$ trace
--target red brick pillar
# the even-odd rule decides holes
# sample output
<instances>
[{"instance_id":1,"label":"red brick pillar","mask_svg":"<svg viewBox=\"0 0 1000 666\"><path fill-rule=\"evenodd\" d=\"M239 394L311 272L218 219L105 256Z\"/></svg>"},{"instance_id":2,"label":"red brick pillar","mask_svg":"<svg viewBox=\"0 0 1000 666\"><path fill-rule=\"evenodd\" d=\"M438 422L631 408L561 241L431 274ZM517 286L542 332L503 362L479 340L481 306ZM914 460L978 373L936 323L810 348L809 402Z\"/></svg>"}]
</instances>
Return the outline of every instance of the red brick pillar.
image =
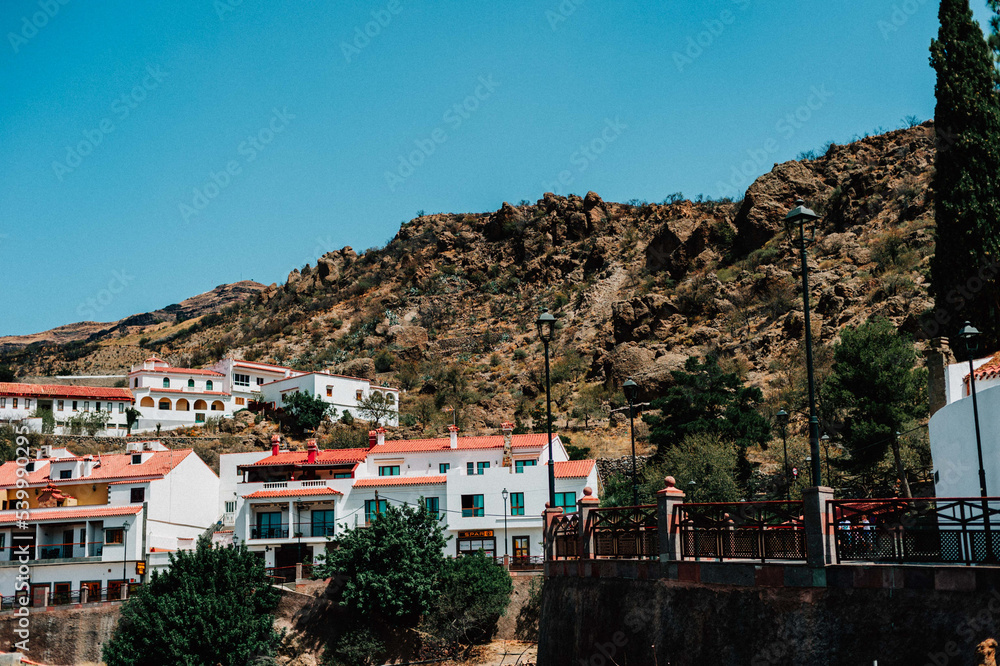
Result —
<instances>
[{"instance_id":1,"label":"red brick pillar","mask_svg":"<svg viewBox=\"0 0 1000 666\"><path fill-rule=\"evenodd\" d=\"M593 496L592 488L588 486L583 489L583 496L578 502L578 510L579 520L578 535L579 539L578 548L578 554L580 559L592 559L595 555L595 547L591 516L591 512L595 509L599 507L599 499Z\"/></svg>"},{"instance_id":2,"label":"red brick pillar","mask_svg":"<svg viewBox=\"0 0 1000 666\"><path fill-rule=\"evenodd\" d=\"M554 523L555 519L562 516L563 512L562 507L551 508L546 502L546 507L543 513L544 527L544 539L545 561L551 561L555 560L556 553L555 548L555 528Z\"/></svg>"},{"instance_id":3,"label":"red brick pillar","mask_svg":"<svg viewBox=\"0 0 1000 666\"><path fill-rule=\"evenodd\" d=\"M680 561L680 542L679 535L673 532L674 506L684 503L685 493L677 488L675 478L668 475L665 479L665 487L657 493L657 523L659 535L660 562Z\"/></svg>"}]
</instances>

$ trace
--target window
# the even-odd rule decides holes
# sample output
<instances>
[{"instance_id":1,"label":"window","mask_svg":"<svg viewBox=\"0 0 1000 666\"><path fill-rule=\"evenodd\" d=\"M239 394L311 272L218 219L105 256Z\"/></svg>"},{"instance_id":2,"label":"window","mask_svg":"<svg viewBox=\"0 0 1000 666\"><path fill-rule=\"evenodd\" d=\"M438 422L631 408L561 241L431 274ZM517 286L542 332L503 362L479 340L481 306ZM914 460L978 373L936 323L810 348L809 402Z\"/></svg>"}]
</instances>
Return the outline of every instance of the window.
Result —
<instances>
[{"instance_id":1,"label":"window","mask_svg":"<svg viewBox=\"0 0 1000 666\"><path fill-rule=\"evenodd\" d=\"M212 380L207 380L206 383L205 390L208 391L213 391L214 389L214 384Z\"/></svg>"},{"instance_id":2,"label":"window","mask_svg":"<svg viewBox=\"0 0 1000 666\"><path fill-rule=\"evenodd\" d=\"M250 387L250 377L248 374L244 374L234 373L234 386Z\"/></svg>"},{"instance_id":3,"label":"window","mask_svg":"<svg viewBox=\"0 0 1000 666\"><path fill-rule=\"evenodd\" d=\"M511 493L510 498L511 505L510 503L511 516L524 516L524 492L517 492L515 493Z\"/></svg>"},{"instance_id":4,"label":"window","mask_svg":"<svg viewBox=\"0 0 1000 666\"><path fill-rule=\"evenodd\" d=\"M60 470L59 474L59 478L62 479L71 479L72 477L72 470Z\"/></svg>"},{"instance_id":5,"label":"window","mask_svg":"<svg viewBox=\"0 0 1000 666\"><path fill-rule=\"evenodd\" d=\"M225 512L232 513L236 511L236 507L237 503L236 501L225 501Z\"/></svg>"},{"instance_id":6,"label":"window","mask_svg":"<svg viewBox=\"0 0 1000 666\"><path fill-rule=\"evenodd\" d=\"M490 462L479 462L475 463L471 462L467 462L467 475L471 476L474 475L480 475L484 474L485 469L490 467Z\"/></svg>"},{"instance_id":7,"label":"window","mask_svg":"<svg viewBox=\"0 0 1000 666\"><path fill-rule=\"evenodd\" d=\"M468 538L457 540L457 552L459 556L473 554L481 550L489 557L495 557L495 548L496 542L495 538Z\"/></svg>"},{"instance_id":8,"label":"window","mask_svg":"<svg viewBox=\"0 0 1000 666\"><path fill-rule=\"evenodd\" d=\"M31 472L35 471L35 462L33 461L29 461L26 465L26 471Z\"/></svg>"},{"instance_id":9,"label":"window","mask_svg":"<svg viewBox=\"0 0 1000 666\"><path fill-rule=\"evenodd\" d=\"M259 377L257 378L256 379L256 385L259 386L263 385L264 383L264 379Z\"/></svg>"},{"instance_id":10,"label":"window","mask_svg":"<svg viewBox=\"0 0 1000 666\"><path fill-rule=\"evenodd\" d=\"M395 398L393 394L388 392L385 394L386 402L387 404L391 405L395 404Z\"/></svg>"},{"instance_id":11,"label":"window","mask_svg":"<svg viewBox=\"0 0 1000 666\"><path fill-rule=\"evenodd\" d=\"M440 518L439 501L439 497L426 497L425 500L425 504L427 511L435 518Z\"/></svg>"},{"instance_id":12,"label":"window","mask_svg":"<svg viewBox=\"0 0 1000 666\"><path fill-rule=\"evenodd\" d=\"M287 538L288 534L286 526L282 524L281 519L282 515L281 512L262 512L257 514L257 526L252 534L252 538L264 539L283 538Z\"/></svg>"},{"instance_id":13,"label":"window","mask_svg":"<svg viewBox=\"0 0 1000 666\"><path fill-rule=\"evenodd\" d=\"M131 503L141 503L145 501L145 488L141 487L137 488L132 488L130 492L130 499Z\"/></svg>"},{"instance_id":14,"label":"window","mask_svg":"<svg viewBox=\"0 0 1000 666\"><path fill-rule=\"evenodd\" d=\"M139 386L139 382L138 378L135 378L133 383L133 387L136 388Z\"/></svg>"},{"instance_id":15,"label":"window","mask_svg":"<svg viewBox=\"0 0 1000 666\"><path fill-rule=\"evenodd\" d=\"M484 497L481 493L476 495L462 495L462 517L484 517Z\"/></svg>"},{"instance_id":16,"label":"window","mask_svg":"<svg viewBox=\"0 0 1000 666\"><path fill-rule=\"evenodd\" d=\"M332 397L333 389L333 387L327 384L326 389L326 396L328 397Z\"/></svg>"},{"instance_id":17,"label":"window","mask_svg":"<svg viewBox=\"0 0 1000 666\"><path fill-rule=\"evenodd\" d=\"M135 465L139 465L142 464L142 454L133 454L131 458L131 464Z\"/></svg>"},{"instance_id":18,"label":"window","mask_svg":"<svg viewBox=\"0 0 1000 666\"><path fill-rule=\"evenodd\" d=\"M512 538L513 546L513 554L514 558L526 558L530 556L530 546L529 537L525 536L516 536Z\"/></svg>"},{"instance_id":19,"label":"window","mask_svg":"<svg viewBox=\"0 0 1000 666\"><path fill-rule=\"evenodd\" d=\"M195 415L195 419L196 423L204 423L205 421L205 414L203 413L196 413Z\"/></svg>"},{"instance_id":20,"label":"window","mask_svg":"<svg viewBox=\"0 0 1000 666\"><path fill-rule=\"evenodd\" d=\"M316 537L324 537L333 536L335 528L334 510L330 509L328 510L315 510L311 511L311 536Z\"/></svg>"},{"instance_id":21,"label":"window","mask_svg":"<svg viewBox=\"0 0 1000 666\"><path fill-rule=\"evenodd\" d=\"M119 404L118 402L118 410L119 414L123 414L125 410L124 403L120 402Z\"/></svg>"},{"instance_id":22,"label":"window","mask_svg":"<svg viewBox=\"0 0 1000 666\"><path fill-rule=\"evenodd\" d=\"M577 506L575 492L567 492L563 493L555 493L556 507L561 507L564 509L564 513L575 513L577 510Z\"/></svg>"},{"instance_id":23,"label":"window","mask_svg":"<svg viewBox=\"0 0 1000 666\"><path fill-rule=\"evenodd\" d=\"M15 410L18 406L18 398L14 397L16 398L12 398L12 405Z\"/></svg>"},{"instance_id":24,"label":"window","mask_svg":"<svg viewBox=\"0 0 1000 666\"><path fill-rule=\"evenodd\" d=\"M333 475L333 479L344 479L353 478L352 473L348 472L338 472Z\"/></svg>"},{"instance_id":25,"label":"window","mask_svg":"<svg viewBox=\"0 0 1000 666\"><path fill-rule=\"evenodd\" d=\"M88 413L89 409L89 405L90 405L89 401L84 401L83 404L83 411ZM15 400L15 408L16 406L16 398Z\"/></svg>"},{"instance_id":26,"label":"window","mask_svg":"<svg viewBox=\"0 0 1000 666\"><path fill-rule=\"evenodd\" d=\"M387 500L379 500L377 506L375 500L365 500L365 516L366 524L370 523L373 519L374 516L385 512L387 505Z\"/></svg>"},{"instance_id":27,"label":"window","mask_svg":"<svg viewBox=\"0 0 1000 666\"><path fill-rule=\"evenodd\" d=\"M2 397L0 397L0 408L5 408L6 406L6 398Z\"/></svg>"},{"instance_id":28,"label":"window","mask_svg":"<svg viewBox=\"0 0 1000 666\"><path fill-rule=\"evenodd\" d=\"M450 463L440 463L439 466L439 473L441 474L445 474L449 471L450 467Z\"/></svg>"},{"instance_id":29,"label":"window","mask_svg":"<svg viewBox=\"0 0 1000 666\"><path fill-rule=\"evenodd\" d=\"M359 389L359 390L356 391L356 400L360 401L361 400L363 399L363 391Z\"/></svg>"},{"instance_id":30,"label":"window","mask_svg":"<svg viewBox=\"0 0 1000 666\"><path fill-rule=\"evenodd\" d=\"M105 529L105 544L123 544L123 531L121 528Z\"/></svg>"},{"instance_id":31,"label":"window","mask_svg":"<svg viewBox=\"0 0 1000 666\"><path fill-rule=\"evenodd\" d=\"M533 466L537 466L537 460L515 460L515 473L523 473L524 467Z\"/></svg>"},{"instance_id":32,"label":"window","mask_svg":"<svg viewBox=\"0 0 1000 666\"><path fill-rule=\"evenodd\" d=\"M26 398L24 402L24 409L30 409L31 407L31 400Z\"/></svg>"},{"instance_id":33,"label":"window","mask_svg":"<svg viewBox=\"0 0 1000 666\"><path fill-rule=\"evenodd\" d=\"M383 466L379 466L379 476L396 476L400 475L400 465L385 465Z\"/></svg>"},{"instance_id":34,"label":"window","mask_svg":"<svg viewBox=\"0 0 1000 666\"><path fill-rule=\"evenodd\" d=\"M189 379L187 383L187 387L192 389L195 387L195 383L193 379Z\"/></svg>"},{"instance_id":35,"label":"window","mask_svg":"<svg viewBox=\"0 0 1000 666\"><path fill-rule=\"evenodd\" d=\"M58 400L57 403L57 411L64 411L64 401L62 400Z\"/></svg>"},{"instance_id":36,"label":"window","mask_svg":"<svg viewBox=\"0 0 1000 666\"><path fill-rule=\"evenodd\" d=\"M245 398L241 397L236 397L235 400L235 404L240 405L245 405Z\"/></svg>"},{"instance_id":37,"label":"window","mask_svg":"<svg viewBox=\"0 0 1000 666\"><path fill-rule=\"evenodd\" d=\"M165 388L170 388L170 379L168 378L164 378L162 383L162 387Z\"/></svg>"}]
</instances>

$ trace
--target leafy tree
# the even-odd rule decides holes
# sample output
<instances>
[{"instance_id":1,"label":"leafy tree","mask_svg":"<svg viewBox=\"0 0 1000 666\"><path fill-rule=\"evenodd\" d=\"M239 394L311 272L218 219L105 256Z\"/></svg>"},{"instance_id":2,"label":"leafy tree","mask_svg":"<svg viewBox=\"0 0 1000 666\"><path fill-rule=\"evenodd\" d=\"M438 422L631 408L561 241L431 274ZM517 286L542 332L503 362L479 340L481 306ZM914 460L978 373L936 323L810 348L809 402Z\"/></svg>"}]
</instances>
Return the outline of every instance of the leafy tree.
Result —
<instances>
[{"instance_id":1,"label":"leafy tree","mask_svg":"<svg viewBox=\"0 0 1000 666\"><path fill-rule=\"evenodd\" d=\"M933 187L935 193L936 247L931 263L931 290L940 317L926 327L933 330L941 323L946 332L955 333L965 319L976 322L992 345L997 339L998 293L996 279L1000 255L1000 120L996 89L997 76L992 58L979 25L974 19L967 0L942 0L939 10L940 27L938 38L931 43L931 62L937 74L935 124L938 141Z\"/></svg>"},{"instance_id":2,"label":"leafy tree","mask_svg":"<svg viewBox=\"0 0 1000 666\"><path fill-rule=\"evenodd\" d=\"M303 432L317 429L326 417L334 413L334 408L319 395L313 396L299 391L282 397L284 409L299 430Z\"/></svg>"},{"instance_id":3,"label":"leafy tree","mask_svg":"<svg viewBox=\"0 0 1000 666\"><path fill-rule=\"evenodd\" d=\"M504 614L509 603L513 585L509 574L481 551L472 555L446 560L440 584L441 593L425 624L432 633L446 641L467 644L476 644L489 641L495 633L499 618Z\"/></svg>"},{"instance_id":4,"label":"leafy tree","mask_svg":"<svg viewBox=\"0 0 1000 666\"><path fill-rule=\"evenodd\" d=\"M909 337L899 333L887 319L876 316L858 327L844 329L839 343L834 347L834 363L832 372L823 385L824 405L828 416L833 416L842 423L841 441L849 455L838 464L846 471L861 474L869 473L884 459L896 432L902 430L907 422L926 415L926 400L924 395L925 373L916 368L917 354Z\"/></svg>"},{"instance_id":5,"label":"leafy tree","mask_svg":"<svg viewBox=\"0 0 1000 666\"><path fill-rule=\"evenodd\" d=\"M365 418L376 425L395 412L396 408L395 400L389 392L383 393L379 391L373 391L361 399L358 404L358 409Z\"/></svg>"},{"instance_id":6,"label":"leafy tree","mask_svg":"<svg viewBox=\"0 0 1000 666\"><path fill-rule=\"evenodd\" d=\"M738 456L737 477L742 485L749 481L752 469L746 454L747 447L757 445L766 448L770 435L770 423L757 411L763 402L763 395L759 388L744 386L737 374L724 372L719 366L717 356L710 355L703 362L694 356L687 359L684 371L672 371L675 383L663 396L652 401L650 409L659 410L660 414L644 414L643 419L650 427L649 441L656 446L658 460L662 460L667 452L692 434L706 433L734 446Z\"/></svg>"},{"instance_id":7,"label":"leafy tree","mask_svg":"<svg viewBox=\"0 0 1000 666\"><path fill-rule=\"evenodd\" d=\"M16 376L13 370L9 366L5 365L0 365L0 382L16 382Z\"/></svg>"},{"instance_id":8,"label":"leafy tree","mask_svg":"<svg viewBox=\"0 0 1000 666\"><path fill-rule=\"evenodd\" d=\"M374 515L368 527L359 527L349 530L337 538L337 549L318 556L313 575L318 578L338 577L346 581L341 591L340 605L353 614L402 627L415 627L421 617L431 609L437 596L437 586L444 567L443 549L447 541L439 519L427 511L422 501L418 507L387 505L384 510Z\"/></svg>"},{"instance_id":9,"label":"leafy tree","mask_svg":"<svg viewBox=\"0 0 1000 666\"><path fill-rule=\"evenodd\" d=\"M586 387L580 391L579 397L574 402L572 416L577 419L584 419L584 428L589 428L589 420L603 416L603 388L600 384Z\"/></svg>"},{"instance_id":10,"label":"leafy tree","mask_svg":"<svg viewBox=\"0 0 1000 666\"><path fill-rule=\"evenodd\" d=\"M89 436L94 436L100 431L104 430L111 415L108 411L97 410L93 412L86 412L80 413L67 419L67 425L72 435L80 435L85 434Z\"/></svg>"},{"instance_id":11,"label":"leafy tree","mask_svg":"<svg viewBox=\"0 0 1000 666\"><path fill-rule=\"evenodd\" d=\"M138 666L166 664L197 666L220 664L227 666L243 666L255 658L274 654L282 636L273 628L273 613L281 594L270 585L261 560L243 546L213 548L208 537L202 536L194 551L180 551L170 556L171 566L167 572L153 571L148 583L139 589L123 606L120 619L112 637L103 647L103 659L110 666Z\"/></svg>"}]
</instances>

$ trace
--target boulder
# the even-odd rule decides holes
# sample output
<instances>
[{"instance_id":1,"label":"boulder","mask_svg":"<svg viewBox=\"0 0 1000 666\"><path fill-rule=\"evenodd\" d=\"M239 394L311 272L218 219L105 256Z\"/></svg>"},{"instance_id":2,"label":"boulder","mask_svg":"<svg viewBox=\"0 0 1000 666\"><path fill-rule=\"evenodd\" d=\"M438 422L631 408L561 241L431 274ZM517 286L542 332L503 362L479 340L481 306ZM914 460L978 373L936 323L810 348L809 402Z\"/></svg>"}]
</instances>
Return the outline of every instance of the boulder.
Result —
<instances>
[{"instance_id":1,"label":"boulder","mask_svg":"<svg viewBox=\"0 0 1000 666\"><path fill-rule=\"evenodd\" d=\"M375 364L373 359L365 357L351 360L337 366L336 373L339 374L367 379L372 379L376 376Z\"/></svg>"}]
</instances>

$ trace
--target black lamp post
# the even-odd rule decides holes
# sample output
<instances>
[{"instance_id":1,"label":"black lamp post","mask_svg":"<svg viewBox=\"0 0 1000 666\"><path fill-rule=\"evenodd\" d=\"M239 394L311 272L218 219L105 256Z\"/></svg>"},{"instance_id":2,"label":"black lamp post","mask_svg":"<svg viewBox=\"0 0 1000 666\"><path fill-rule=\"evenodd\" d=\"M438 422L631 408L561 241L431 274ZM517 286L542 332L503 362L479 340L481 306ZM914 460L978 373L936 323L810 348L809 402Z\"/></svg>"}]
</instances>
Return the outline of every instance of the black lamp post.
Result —
<instances>
[{"instance_id":1,"label":"black lamp post","mask_svg":"<svg viewBox=\"0 0 1000 666\"><path fill-rule=\"evenodd\" d=\"M130 527L130 523L126 522L122 526L123 532L123 582L122 580L123 589L127 589L128 583L126 571L127 565L127 537Z\"/></svg>"},{"instance_id":2,"label":"black lamp post","mask_svg":"<svg viewBox=\"0 0 1000 666\"><path fill-rule=\"evenodd\" d=\"M785 488L786 501L790 501L790 487L788 461L786 429L789 419L789 414L784 409L780 409L776 415L777 421L780 427L783 443L783 472L784 474L783 481Z\"/></svg>"},{"instance_id":3,"label":"black lamp post","mask_svg":"<svg viewBox=\"0 0 1000 666\"><path fill-rule=\"evenodd\" d=\"M508 555L508 544L507 521L508 510L507 508L508 492L505 487L502 491L502 495L504 502L504 553L505 559Z\"/></svg>"},{"instance_id":4,"label":"black lamp post","mask_svg":"<svg viewBox=\"0 0 1000 666\"><path fill-rule=\"evenodd\" d=\"M813 485L821 485L822 481L821 472L821 463L819 447L819 425L816 408L809 299L808 271L806 250L805 225L809 222L814 222L820 218L815 212L805 207L804 203L801 199L796 201L796 207L789 212L785 218L786 223L798 224L800 235L804 320L810 418L809 422L811 463L811 476Z\"/></svg>"},{"instance_id":5,"label":"black lamp post","mask_svg":"<svg viewBox=\"0 0 1000 666\"><path fill-rule=\"evenodd\" d=\"M633 506L639 506L635 447L634 424L634 406L638 391L638 386L630 377L623 385L623 391L629 406L630 420L630 430L632 457Z\"/></svg>"},{"instance_id":6,"label":"black lamp post","mask_svg":"<svg viewBox=\"0 0 1000 666\"><path fill-rule=\"evenodd\" d=\"M547 428L548 442L549 507L555 508L555 483L552 440L552 424L550 382L549 349L549 345L554 336L556 318L545 309L536 322L538 334L544 346L546 384Z\"/></svg>"},{"instance_id":7,"label":"black lamp post","mask_svg":"<svg viewBox=\"0 0 1000 666\"><path fill-rule=\"evenodd\" d=\"M970 374L970 392L972 399L979 468L979 480L981 497L988 497L980 429L977 399L975 384L974 356L976 348L976 341L981 333L967 321L957 335L964 342L968 358Z\"/></svg>"},{"instance_id":8,"label":"black lamp post","mask_svg":"<svg viewBox=\"0 0 1000 666\"><path fill-rule=\"evenodd\" d=\"M697 483L694 479L688 482L688 490L692 501L694 500L694 496L697 485Z\"/></svg>"}]
</instances>

